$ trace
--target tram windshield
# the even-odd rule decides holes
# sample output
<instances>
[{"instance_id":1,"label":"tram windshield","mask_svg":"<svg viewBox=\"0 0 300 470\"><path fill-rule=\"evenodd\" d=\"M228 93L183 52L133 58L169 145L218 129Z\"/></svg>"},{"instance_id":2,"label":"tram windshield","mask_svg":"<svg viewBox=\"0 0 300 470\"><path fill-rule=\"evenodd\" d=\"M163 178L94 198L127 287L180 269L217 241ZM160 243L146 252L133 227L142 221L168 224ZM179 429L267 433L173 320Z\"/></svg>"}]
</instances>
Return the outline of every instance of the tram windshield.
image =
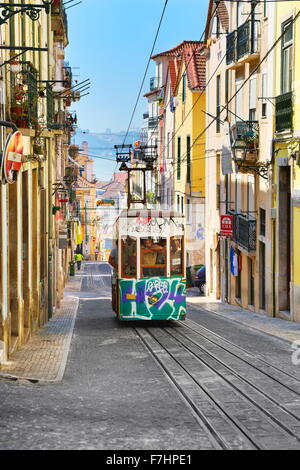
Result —
<instances>
[{"instance_id":1,"label":"tram windshield","mask_svg":"<svg viewBox=\"0 0 300 470\"><path fill-rule=\"evenodd\" d=\"M141 277L144 278L157 276L161 277L166 276L166 239L162 238L156 238L148 237L141 239Z\"/></svg>"},{"instance_id":2,"label":"tram windshield","mask_svg":"<svg viewBox=\"0 0 300 470\"><path fill-rule=\"evenodd\" d=\"M127 236L122 238L122 277L127 278L135 278L137 275L137 241L135 238Z\"/></svg>"},{"instance_id":3,"label":"tram windshield","mask_svg":"<svg viewBox=\"0 0 300 470\"><path fill-rule=\"evenodd\" d=\"M183 237L179 236L176 236L171 238L170 246L170 250L171 272L171 276L182 275L183 275Z\"/></svg>"}]
</instances>

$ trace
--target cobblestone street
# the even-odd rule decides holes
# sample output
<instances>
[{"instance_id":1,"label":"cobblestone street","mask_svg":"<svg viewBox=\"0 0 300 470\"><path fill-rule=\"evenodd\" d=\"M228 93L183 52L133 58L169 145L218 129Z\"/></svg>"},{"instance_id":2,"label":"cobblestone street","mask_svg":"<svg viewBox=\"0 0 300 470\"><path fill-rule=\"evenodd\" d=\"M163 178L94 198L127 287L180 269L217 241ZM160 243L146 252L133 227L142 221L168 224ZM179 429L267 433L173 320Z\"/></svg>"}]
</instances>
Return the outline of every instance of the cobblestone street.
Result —
<instances>
[{"instance_id":1,"label":"cobblestone street","mask_svg":"<svg viewBox=\"0 0 300 470\"><path fill-rule=\"evenodd\" d=\"M36 342L46 340L46 346L39 363L40 376L27 377L28 371L17 353L5 373L15 377L13 381L3 377L0 382L1 408L0 449L159 449L163 450L182 449L300 449L300 368L291 363L291 342L276 336L276 321L263 319L272 335L264 333L258 319L245 318L246 326L242 324L242 316L237 323L234 316L242 315L242 311L222 312L221 303L208 304L206 299L190 295L187 322L140 323L118 323L111 309L110 294L110 267L103 263L87 263L68 289L62 311L66 312L71 303L74 320L74 306L79 300L79 308L64 377L58 380L58 372L64 369L72 323L60 322L59 314L28 344L27 349L32 351ZM62 338L56 344L56 357L47 339L55 331ZM299 326L289 324L287 328L294 339L299 337ZM36 384L24 381L24 377L38 379Z\"/></svg>"}]
</instances>

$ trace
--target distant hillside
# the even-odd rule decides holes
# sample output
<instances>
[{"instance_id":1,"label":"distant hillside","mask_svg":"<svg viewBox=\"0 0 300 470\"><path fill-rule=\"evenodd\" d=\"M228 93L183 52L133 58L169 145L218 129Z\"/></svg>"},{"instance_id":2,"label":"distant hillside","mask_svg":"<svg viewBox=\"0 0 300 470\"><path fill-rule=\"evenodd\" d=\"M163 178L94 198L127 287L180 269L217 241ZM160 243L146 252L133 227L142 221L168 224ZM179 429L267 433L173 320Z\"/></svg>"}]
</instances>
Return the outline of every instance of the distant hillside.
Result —
<instances>
[{"instance_id":1,"label":"distant hillside","mask_svg":"<svg viewBox=\"0 0 300 470\"><path fill-rule=\"evenodd\" d=\"M93 133L79 129L78 129L75 136L75 143L80 146L83 141L87 141L91 152L107 151L113 149L115 145L122 144L125 136L126 132L114 133L115 132ZM126 143L131 144L136 140L140 139L140 134L135 131L130 131L127 136Z\"/></svg>"}]
</instances>

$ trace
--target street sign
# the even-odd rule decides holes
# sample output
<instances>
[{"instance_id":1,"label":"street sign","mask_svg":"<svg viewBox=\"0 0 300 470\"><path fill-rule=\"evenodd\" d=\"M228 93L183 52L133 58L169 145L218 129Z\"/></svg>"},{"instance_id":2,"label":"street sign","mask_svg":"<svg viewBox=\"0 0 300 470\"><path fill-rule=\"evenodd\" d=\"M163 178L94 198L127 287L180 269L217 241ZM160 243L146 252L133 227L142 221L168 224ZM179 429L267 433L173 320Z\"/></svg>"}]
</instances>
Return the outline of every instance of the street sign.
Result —
<instances>
[{"instance_id":1,"label":"street sign","mask_svg":"<svg viewBox=\"0 0 300 470\"><path fill-rule=\"evenodd\" d=\"M10 184L16 182L18 173L20 171L22 164L23 149L22 136L21 131L16 132L12 133L7 138L3 154L2 164L4 179Z\"/></svg>"},{"instance_id":2,"label":"street sign","mask_svg":"<svg viewBox=\"0 0 300 470\"><path fill-rule=\"evenodd\" d=\"M233 235L233 216L231 215L224 215L222 216L221 217L221 227L220 236L225 237L232 237Z\"/></svg>"}]
</instances>

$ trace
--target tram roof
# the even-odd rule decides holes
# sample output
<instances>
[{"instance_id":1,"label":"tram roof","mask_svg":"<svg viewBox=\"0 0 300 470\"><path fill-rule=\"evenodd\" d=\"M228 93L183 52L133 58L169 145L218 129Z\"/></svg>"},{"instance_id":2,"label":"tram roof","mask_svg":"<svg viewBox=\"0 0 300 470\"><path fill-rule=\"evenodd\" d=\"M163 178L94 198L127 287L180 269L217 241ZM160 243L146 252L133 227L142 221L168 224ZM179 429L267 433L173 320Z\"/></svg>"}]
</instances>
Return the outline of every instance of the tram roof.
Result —
<instances>
[{"instance_id":1,"label":"tram roof","mask_svg":"<svg viewBox=\"0 0 300 470\"><path fill-rule=\"evenodd\" d=\"M131 209L127 210L123 210L120 215L121 218L126 218L130 217L135 218L142 217L163 218L185 218L184 214L175 211L163 210L142 209L136 210L138 209Z\"/></svg>"}]
</instances>

